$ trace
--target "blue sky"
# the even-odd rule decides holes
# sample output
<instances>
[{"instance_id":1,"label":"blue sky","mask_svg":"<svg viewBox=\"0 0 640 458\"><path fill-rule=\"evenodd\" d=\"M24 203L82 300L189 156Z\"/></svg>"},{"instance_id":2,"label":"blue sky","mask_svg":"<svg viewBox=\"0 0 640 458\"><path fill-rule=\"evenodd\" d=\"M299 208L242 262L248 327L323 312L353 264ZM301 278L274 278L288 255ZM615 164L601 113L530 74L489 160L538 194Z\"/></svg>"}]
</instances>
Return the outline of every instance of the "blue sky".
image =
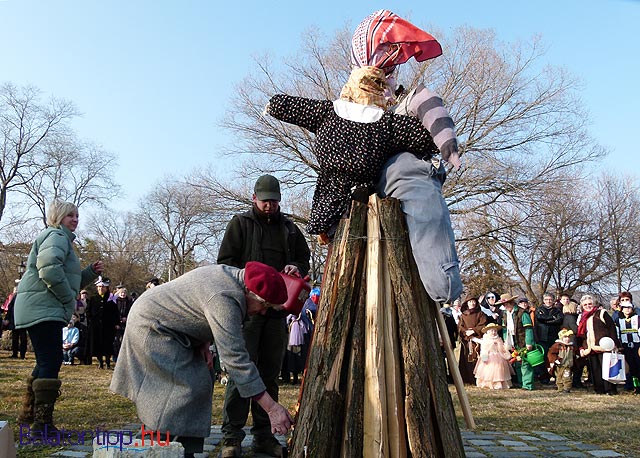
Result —
<instances>
[{"instance_id":1,"label":"blue sky","mask_svg":"<svg viewBox=\"0 0 640 458\"><path fill-rule=\"evenodd\" d=\"M353 26L376 9L387 8L420 24L433 24L446 33L461 25L494 29L502 41L526 40L539 33L549 50L544 59L551 64L563 66L583 81L582 99L590 111L594 138L613 152L604 165L622 173L636 174L640 163L635 135L640 97L636 83L640 80L640 1L623 0L542 0L534 2L494 1L418 2L414 0L387 2L358 0L309 2L282 0L273 3L264 1L226 2L223 7L212 1L116 0L99 2L87 0L0 0L0 82L10 81L17 85L34 84L47 94L72 100L84 115L73 124L80 137L91 139L118 156L119 168L113 173L126 195L112 205L132 210L139 199L166 175L182 174L216 160L217 151L231 139L217 125L227 107L233 89L251 70L251 56L267 52L276 57L284 57L298 50L302 33L313 25L329 35L349 21Z\"/></svg>"}]
</instances>

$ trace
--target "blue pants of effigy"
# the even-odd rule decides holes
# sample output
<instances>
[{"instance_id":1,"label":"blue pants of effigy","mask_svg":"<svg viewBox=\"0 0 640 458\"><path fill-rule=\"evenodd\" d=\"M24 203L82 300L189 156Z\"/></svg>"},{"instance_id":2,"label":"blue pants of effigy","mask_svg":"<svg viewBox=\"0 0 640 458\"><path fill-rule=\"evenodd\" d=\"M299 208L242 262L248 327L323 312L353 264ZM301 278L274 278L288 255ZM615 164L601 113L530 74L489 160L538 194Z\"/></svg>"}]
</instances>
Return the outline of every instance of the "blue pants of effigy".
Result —
<instances>
[{"instance_id":1,"label":"blue pants of effigy","mask_svg":"<svg viewBox=\"0 0 640 458\"><path fill-rule=\"evenodd\" d=\"M446 174L444 167L441 163L436 166L428 159L423 160L410 153L402 153L392 157L385 165L376 190L381 197L391 197L400 200L401 206L406 218L411 246L421 279L426 291L433 300L440 303L452 301L460 296L463 290L459 268L459 263L455 247L454 233L451 224L449 210L443 197L441 188Z\"/></svg>"}]
</instances>

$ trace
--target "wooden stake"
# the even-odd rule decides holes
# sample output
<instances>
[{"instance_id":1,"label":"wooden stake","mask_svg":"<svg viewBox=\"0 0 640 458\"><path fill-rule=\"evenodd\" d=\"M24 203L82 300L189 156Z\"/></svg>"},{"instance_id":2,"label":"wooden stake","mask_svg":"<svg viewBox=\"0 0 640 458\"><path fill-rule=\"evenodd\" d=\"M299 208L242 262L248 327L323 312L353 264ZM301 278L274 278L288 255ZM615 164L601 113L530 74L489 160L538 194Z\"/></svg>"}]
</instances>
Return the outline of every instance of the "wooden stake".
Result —
<instances>
[{"instance_id":1,"label":"wooden stake","mask_svg":"<svg viewBox=\"0 0 640 458\"><path fill-rule=\"evenodd\" d=\"M471 410L468 398L455 356L449 337L444 318L438 309L436 315L439 328L450 370L461 406L467 428L471 429L475 429L476 427Z\"/></svg>"},{"instance_id":2,"label":"wooden stake","mask_svg":"<svg viewBox=\"0 0 640 458\"><path fill-rule=\"evenodd\" d=\"M432 302L426 293L419 277L408 240L405 222L398 199L381 199L379 204L382 235L387 245L387 261L398 311L398 318L402 348L406 396L405 403L405 411L409 449L412 458L423 457L465 457L464 449L447 384L444 363L437 333L437 326L433 311Z\"/></svg>"}]
</instances>

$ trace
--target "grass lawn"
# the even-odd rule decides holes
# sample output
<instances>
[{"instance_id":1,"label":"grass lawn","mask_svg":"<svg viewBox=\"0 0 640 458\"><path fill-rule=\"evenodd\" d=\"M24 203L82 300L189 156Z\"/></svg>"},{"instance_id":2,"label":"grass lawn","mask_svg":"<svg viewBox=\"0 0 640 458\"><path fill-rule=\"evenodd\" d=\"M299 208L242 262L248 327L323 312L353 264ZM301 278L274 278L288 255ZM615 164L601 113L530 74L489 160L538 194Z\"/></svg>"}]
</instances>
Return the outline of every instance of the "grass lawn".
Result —
<instances>
[{"instance_id":1,"label":"grass lawn","mask_svg":"<svg viewBox=\"0 0 640 458\"><path fill-rule=\"evenodd\" d=\"M572 439L615 450L626 455L632 455L640 449L640 414L640 397L625 393L613 397L596 395L584 390L578 390L566 395L557 395L554 386L531 392L520 390L492 391L469 387L467 391L476 424L478 430L516 431L542 431L553 432ZM138 422L135 409L131 402L108 391L112 371L99 369L95 366L63 366L61 370L62 396L56 404L55 421L57 426L70 430L118 429L127 424ZM19 439L19 428L14 421L21 401L25 379L34 365L33 353L28 353L26 360L10 359L10 352L0 350L0 420L8 420L13 427L15 440ZM217 384L214 391L212 424L221 424L224 387ZM40 458L49 456L59 449L38 447L18 447L18 457ZM281 402L293 411L298 395L298 387L286 385L281 387ZM465 427L454 388L450 387L460 426Z\"/></svg>"}]
</instances>

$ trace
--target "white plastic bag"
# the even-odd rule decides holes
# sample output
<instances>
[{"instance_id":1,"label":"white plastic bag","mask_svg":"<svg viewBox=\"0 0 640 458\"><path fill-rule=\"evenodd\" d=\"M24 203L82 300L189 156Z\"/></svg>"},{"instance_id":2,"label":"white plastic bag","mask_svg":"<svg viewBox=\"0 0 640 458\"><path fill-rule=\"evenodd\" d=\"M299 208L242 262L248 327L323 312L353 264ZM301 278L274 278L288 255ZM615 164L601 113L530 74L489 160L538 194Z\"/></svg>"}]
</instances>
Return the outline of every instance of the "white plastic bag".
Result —
<instances>
[{"instance_id":1,"label":"white plastic bag","mask_svg":"<svg viewBox=\"0 0 640 458\"><path fill-rule=\"evenodd\" d=\"M602 377L603 379L615 384L624 384L626 380L626 376L625 359L623 354L619 354L616 350L611 352L603 353L602 368Z\"/></svg>"}]
</instances>

